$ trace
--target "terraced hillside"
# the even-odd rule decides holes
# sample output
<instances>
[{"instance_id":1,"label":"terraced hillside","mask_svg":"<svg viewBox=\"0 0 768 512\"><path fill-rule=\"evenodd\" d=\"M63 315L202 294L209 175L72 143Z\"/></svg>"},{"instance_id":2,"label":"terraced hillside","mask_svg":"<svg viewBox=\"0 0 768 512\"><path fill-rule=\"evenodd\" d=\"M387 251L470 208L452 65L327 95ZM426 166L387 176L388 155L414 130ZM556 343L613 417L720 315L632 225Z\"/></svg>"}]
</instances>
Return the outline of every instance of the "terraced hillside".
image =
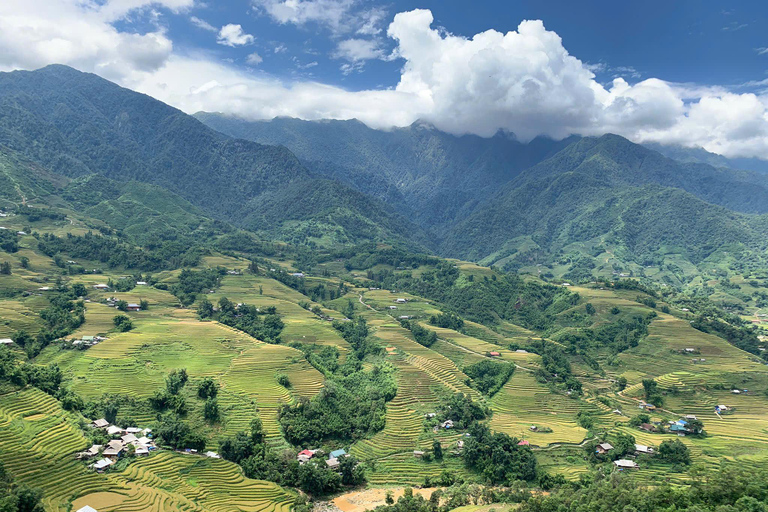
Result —
<instances>
[{"instance_id":1,"label":"terraced hillside","mask_svg":"<svg viewBox=\"0 0 768 512\"><path fill-rule=\"evenodd\" d=\"M76 461L73 455L86 447L88 443L71 415L62 410L56 400L38 390L29 389L0 396L0 459L15 481L35 487L43 491L45 508L52 511L66 511L87 505L108 511L147 511L190 510L202 512L250 511L257 512L288 512L294 498L273 483L245 479L239 467L226 461L164 452L136 460L124 472L99 474L87 468L86 462Z\"/></svg>"}]
</instances>

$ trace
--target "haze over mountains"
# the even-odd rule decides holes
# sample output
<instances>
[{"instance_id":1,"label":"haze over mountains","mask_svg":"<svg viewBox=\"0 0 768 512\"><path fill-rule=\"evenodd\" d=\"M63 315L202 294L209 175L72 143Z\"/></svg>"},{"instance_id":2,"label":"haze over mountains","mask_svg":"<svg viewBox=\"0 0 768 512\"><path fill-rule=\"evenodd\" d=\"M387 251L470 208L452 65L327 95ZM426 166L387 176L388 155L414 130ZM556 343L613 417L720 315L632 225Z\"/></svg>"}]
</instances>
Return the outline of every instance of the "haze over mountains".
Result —
<instances>
[{"instance_id":1,"label":"haze over mountains","mask_svg":"<svg viewBox=\"0 0 768 512\"><path fill-rule=\"evenodd\" d=\"M203 112L193 117L149 97L64 66L50 66L37 71L0 73L0 144L8 169L23 167L50 177L41 181L58 184L29 191L39 197L58 191L76 207L96 211L119 210L129 194L131 211L147 208L166 221L183 226L183 218L214 219L259 232L269 238L312 244L349 244L369 240L398 242L446 256L468 258L517 268L533 264L552 264L570 253L569 264L574 268L574 255L594 263L605 254L636 266L662 262L671 254L695 265L738 251L762 258L768 226L768 175L692 162L679 162L613 134L595 138L572 137L559 141L539 137L525 145L504 132L490 138L448 135L422 123L389 131L374 130L357 121L310 122L284 118L254 123ZM688 160L703 160L701 152L676 150ZM128 191L123 184L130 181L146 184ZM123 230L130 226L133 214L123 216ZM74 186L82 187L77 194L65 193Z\"/></svg>"}]
</instances>

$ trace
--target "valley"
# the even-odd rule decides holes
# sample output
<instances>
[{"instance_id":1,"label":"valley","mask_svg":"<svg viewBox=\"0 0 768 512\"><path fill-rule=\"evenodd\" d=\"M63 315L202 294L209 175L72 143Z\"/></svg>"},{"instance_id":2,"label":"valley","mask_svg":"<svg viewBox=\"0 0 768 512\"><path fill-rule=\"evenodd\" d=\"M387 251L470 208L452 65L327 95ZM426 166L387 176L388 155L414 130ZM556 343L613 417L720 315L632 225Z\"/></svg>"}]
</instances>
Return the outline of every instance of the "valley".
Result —
<instances>
[{"instance_id":1,"label":"valley","mask_svg":"<svg viewBox=\"0 0 768 512\"><path fill-rule=\"evenodd\" d=\"M656 492L694 492L706 477L743 482L763 473L768 462L768 362L764 313L768 294L766 177L762 174L670 159L615 135L522 142L503 132L489 139L445 134L422 123L384 133L354 121L312 122L284 119L255 123L202 113L192 116L96 77L59 65L33 72L0 73L0 460L10 487L37 491L44 510L67 512L89 506L102 511L305 512L333 504L345 512L381 506L380 512L427 512L533 509L568 492L590 492L606 482Z\"/></svg>"}]
</instances>

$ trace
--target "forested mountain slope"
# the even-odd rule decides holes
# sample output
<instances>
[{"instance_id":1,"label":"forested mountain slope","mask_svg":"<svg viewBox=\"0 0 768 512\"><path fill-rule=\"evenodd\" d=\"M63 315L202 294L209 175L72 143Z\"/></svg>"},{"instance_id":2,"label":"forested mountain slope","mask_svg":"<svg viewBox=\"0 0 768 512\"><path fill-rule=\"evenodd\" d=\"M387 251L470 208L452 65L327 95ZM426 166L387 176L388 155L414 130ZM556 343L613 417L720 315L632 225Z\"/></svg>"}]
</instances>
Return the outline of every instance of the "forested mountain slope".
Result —
<instances>
[{"instance_id":1,"label":"forested mountain slope","mask_svg":"<svg viewBox=\"0 0 768 512\"><path fill-rule=\"evenodd\" d=\"M159 185L183 197L212 216L249 228L263 230L275 236L282 235L283 220L310 222L312 226L303 226L302 239L328 240L328 233L334 233L333 242L357 241L373 234L377 238L408 236L419 231L403 218L384 209L374 201L339 183L317 180L288 149L230 138L207 127L192 117L155 99L120 87L95 75L82 73L66 66L49 66L37 71L0 73L0 143L52 172L70 177L98 174L123 182L132 180ZM296 193L285 193L297 187L310 191L320 189L330 192L308 208L296 209ZM265 201L276 211L285 210L305 214L272 219L270 224L257 223L264 215L253 210ZM333 212L357 221L345 223L347 227L366 226L365 233L352 232L333 224ZM317 224L321 225L320 236L314 237L310 230L316 231ZM375 212L375 217L366 217L361 211Z\"/></svg>"},{"instance_id":2,"label":"forested mountain slope","mask_svg":"<svg viewBox=\"0 0 768 512\"><path fill-rule=\"evenodd\" d=\"M348 183L363 192L383 200L397 208L407 208L419 224L440 233L452 223L467 216L501 185L512 179L521 171L556 153L577 138L556 141L540 137L525 145L511 135L500 133L490 139L469 135L457 137L418 122L408 127L385 131L372 129L358 121L306 121L289 118L277 118L270 121L249 121L217 114L200 112L195 116L211 127L229 135L267 144L280 144L290 148L311 170Z\"/></svg>"},{"instance_id":3,"label":"forested mountain slope","mask_svg":"<svg viewBox=\"0 0 768 512\"><path fill-rule=\"evenodd\" d=\"M503 249L494 259L499 260L518 251L535 249L539 262L548 263L554 254L573 243L590 243L594 256L608 249L624 260L647 264L670 252L682 253L689 262L698 263L716 251L730 245L765 251L766 216L740 214L726 208L751 212L765 212L768 201L763 177L754 173L736 173L701 164L680 164L617 136L607 136L583 139L549 159L522 173L483 208L458 225L444 241L440 249L445 253L477 259L481 259Z\"/></svg>"}]
</instances>

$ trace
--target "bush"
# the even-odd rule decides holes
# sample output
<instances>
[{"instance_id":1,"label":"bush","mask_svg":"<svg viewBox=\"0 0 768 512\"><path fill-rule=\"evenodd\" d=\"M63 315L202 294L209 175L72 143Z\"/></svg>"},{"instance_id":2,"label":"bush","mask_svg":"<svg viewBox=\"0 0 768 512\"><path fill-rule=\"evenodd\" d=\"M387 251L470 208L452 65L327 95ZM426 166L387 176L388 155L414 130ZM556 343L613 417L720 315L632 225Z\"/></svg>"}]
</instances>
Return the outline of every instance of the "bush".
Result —
<instances>
[{"instance_id":1,"label":"bush","mask_svg":"<svg viewBox=\"0 0 768 512\"><path fill-rule=\"evenodd\" d=\"M113 322L118 332L125 332L130 331L133 327L132 321L125 315L117 315L113 318Z\"/></svg>"}]
</instances>

